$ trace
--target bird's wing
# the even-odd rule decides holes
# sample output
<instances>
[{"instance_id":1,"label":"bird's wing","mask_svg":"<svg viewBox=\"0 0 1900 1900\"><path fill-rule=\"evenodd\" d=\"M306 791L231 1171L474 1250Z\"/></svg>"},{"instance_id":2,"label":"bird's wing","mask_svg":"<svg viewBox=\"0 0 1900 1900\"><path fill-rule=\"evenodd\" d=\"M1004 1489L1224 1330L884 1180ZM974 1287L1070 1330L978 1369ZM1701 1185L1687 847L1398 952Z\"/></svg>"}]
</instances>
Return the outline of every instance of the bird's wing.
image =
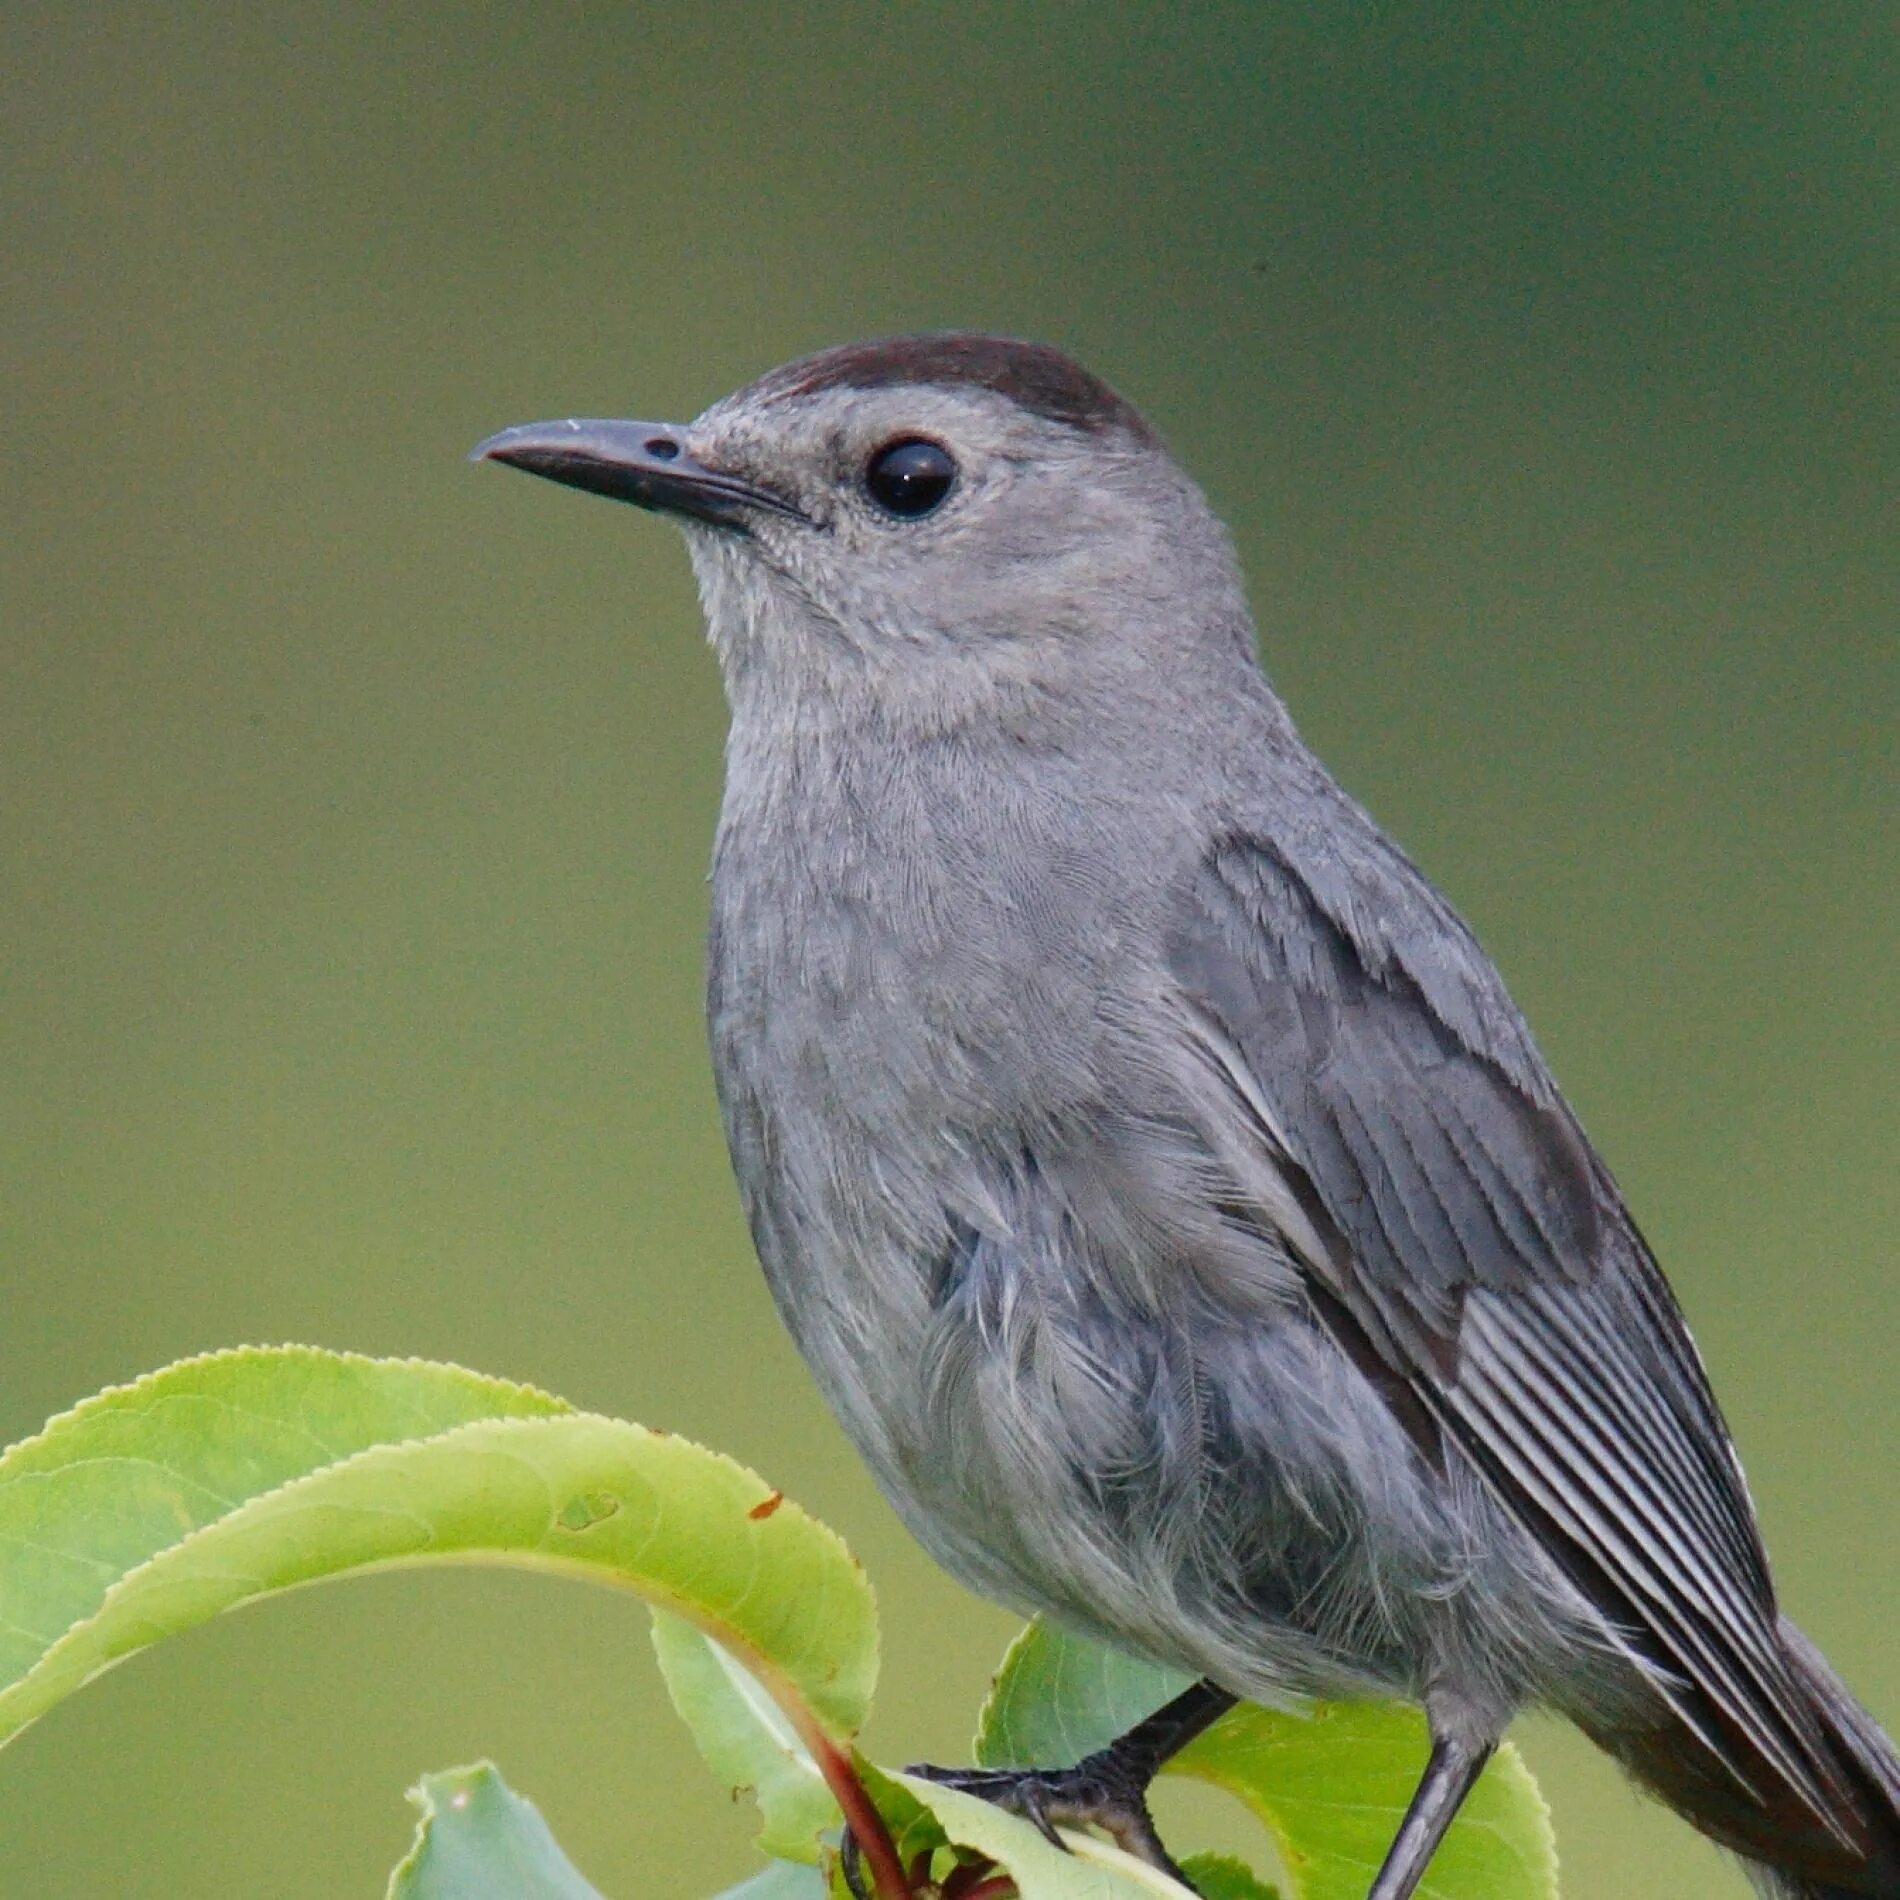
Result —
<instances>
[{"instance_id":1,"label":"bird's wing","mask_svg":"<svg viewBox=\"0 0 1900 1900\"><path fill-rule=\"evenodd\" d=\"M1334 790L1323 833L1240 831L1218 841L1180 897L1168 946L1222 1148L1251 1158L1261 1195L1318 1293L1314 1311L1391 1385L1401 1385L1624 1635L1661 1691L1746 1787L1767 1767L1825 1816L1829 1767L1778 1640L1765 1556L1730 1440L1678 1308L1603 1168L1566 1107L1495 971L1457 916L1362 812Z\"/></svg>"}]
</instances>

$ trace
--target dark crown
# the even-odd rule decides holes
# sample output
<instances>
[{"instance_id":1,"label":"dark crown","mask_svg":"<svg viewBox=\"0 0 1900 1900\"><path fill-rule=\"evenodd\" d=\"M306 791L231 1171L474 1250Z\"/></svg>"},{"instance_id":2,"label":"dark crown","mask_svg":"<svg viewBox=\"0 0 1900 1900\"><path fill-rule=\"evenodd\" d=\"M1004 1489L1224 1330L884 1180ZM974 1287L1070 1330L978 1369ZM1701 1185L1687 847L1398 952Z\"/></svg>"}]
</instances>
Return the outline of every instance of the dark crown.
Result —
<instances>
[{"instance_id":1,"label":"dark crown","mask_svg":"<svg viewBox=\"0 0 1900 1900\"><path fill-rule=\"evenodd\" d=\"M769 401L832 389L874 389L913 384L987 389L1044 418L1095 434L1118 429L1150 442L1155 439L1141 415L1112 388L1057 349L1047 345L976 333L932 332L838 346L793 362L761 378L746 394Z\"/></svg>"}]
</instances>

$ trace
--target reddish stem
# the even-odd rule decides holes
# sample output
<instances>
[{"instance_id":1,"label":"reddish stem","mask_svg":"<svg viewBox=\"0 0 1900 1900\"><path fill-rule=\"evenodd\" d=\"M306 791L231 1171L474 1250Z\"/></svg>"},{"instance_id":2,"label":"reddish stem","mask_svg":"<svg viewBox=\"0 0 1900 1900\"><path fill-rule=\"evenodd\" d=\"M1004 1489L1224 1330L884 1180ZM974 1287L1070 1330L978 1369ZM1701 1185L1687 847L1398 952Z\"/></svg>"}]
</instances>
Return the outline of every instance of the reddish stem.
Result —
<instances>
[{"instance_id":1,"label":"reddish stem","mask_svg":"<svg viewBox=\"0 0 1900 1900\"><path fill-rule=\"evenodd\" d=\"M997 1900L997 1896L1017 1894L1016 1884L1009 1874L995 1870L995 1863L986 1859L961 1865L952 1870L942 1885L942 1900Z\"/></svg>"},{"instance_id":2,"label":"reddish stem","mask_svg":"<svg viewBox=\"0 0 1900 1900\"><path fill-rule=\"evenodd\" d=\"M842 1813L845 1824L856 1839L864 1861L869 1868L878 1900L912 1900L913 1891L886 1825L845 1752L821 1734L806 1737L818 1767Z\"/></svg>"}]
</instances>

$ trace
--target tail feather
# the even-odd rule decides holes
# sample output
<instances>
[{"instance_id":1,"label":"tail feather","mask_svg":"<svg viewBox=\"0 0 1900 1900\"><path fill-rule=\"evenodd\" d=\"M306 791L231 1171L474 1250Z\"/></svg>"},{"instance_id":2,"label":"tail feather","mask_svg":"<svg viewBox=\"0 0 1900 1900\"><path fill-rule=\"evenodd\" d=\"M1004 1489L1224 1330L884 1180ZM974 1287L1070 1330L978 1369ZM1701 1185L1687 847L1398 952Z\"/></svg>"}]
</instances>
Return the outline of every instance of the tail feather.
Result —
<instances>
[{"instance_id":1,"label":"tail feather","mask_svg":"<svg viewBox=\"0 0 1900 1900\"><path fill-rule=\"evenodd\" d=\"M1872 1895L1884 1900L1900 1898L1900 1753L1849 1692L1814 1645L1785 1617L1779 1626L1783 1643L1799 1680L1809 1690L1828 1745L1840 1764L1842 1782L1865 1828L1869 1856L1856 1884L1830 1886L1781 1880L1776 1900L1843 1900L1846 1895ZM1766 1891L1776 1895L1777 1887L1768 1883ZM1770 1867L1768 1882L1779 1879Z\"/></svg>"},{"instance_id":2,"label":"tail feather","mask_svg":"<svg viewBox=\"0 0 1900 1900\"><path fill-rule=\"evenodd\" d=\"M1653 1726L1580 1718L1587 1732L1657 1796L1706 1834L1744 1858L1756 1883L1773 1900L1900 1900L1900 1754L1812 1645L1794 1626L1782 1618L1780 1633L1793 1679L1808 1700L1833 1786L1825 1818L1757 1756L1739 1761L1720 1757L1681 1720L1660 1711Z\"/></svg>"}]
</instances>

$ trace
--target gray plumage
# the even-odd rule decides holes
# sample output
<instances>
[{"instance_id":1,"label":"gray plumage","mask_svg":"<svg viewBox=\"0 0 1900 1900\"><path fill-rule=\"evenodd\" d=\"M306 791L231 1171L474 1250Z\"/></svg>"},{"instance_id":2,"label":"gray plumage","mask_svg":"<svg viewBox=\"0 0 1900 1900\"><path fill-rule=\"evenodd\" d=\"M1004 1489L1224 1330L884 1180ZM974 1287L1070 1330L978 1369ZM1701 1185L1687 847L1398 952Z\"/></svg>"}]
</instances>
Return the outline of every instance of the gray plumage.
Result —
<instances>
[{"instance_id":1,"label":"gray plumage","mask_svg":"<svg viewBox=\"0 0 1900 1900\"><path fill-rule=\"evenodd\" d=\"M1647 1248L1487 958L1447 904L1307 751L1261 672L1228 538L1191 482L1122 399L1050 350L949 336L856 347L789 365L671 434L589 423L508 432L491 454L681 515L733 713L712 887L710 1037L732 1156L759 1253L786 1325L889 1498L925 1547L970 1586L1260 1699L1397 1694L1476 1762L1525 1704L1564 1711L1784 1895L1900 1894L1900 1769L1887 1742L1780 1617L1739 1466L1684 1323ZM866 465L892 440L940 444L956 470L942 505L902 519L865 492ZM1409 1893L1431 1840L1382 1885Z\"/></svg>"}]
</instances>

